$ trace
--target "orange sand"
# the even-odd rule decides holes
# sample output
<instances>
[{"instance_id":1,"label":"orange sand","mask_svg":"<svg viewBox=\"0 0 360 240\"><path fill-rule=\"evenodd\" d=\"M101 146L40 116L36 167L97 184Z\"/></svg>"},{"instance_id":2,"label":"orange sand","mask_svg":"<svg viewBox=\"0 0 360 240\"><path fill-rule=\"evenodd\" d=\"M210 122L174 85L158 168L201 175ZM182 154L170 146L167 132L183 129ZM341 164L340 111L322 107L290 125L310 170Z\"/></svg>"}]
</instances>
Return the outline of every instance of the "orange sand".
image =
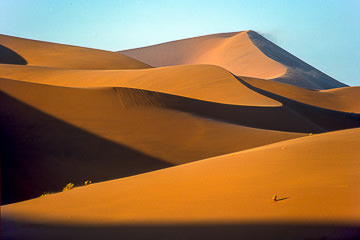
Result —
<instances>
[{"instance_id":1,"label":"orange sand","mask_svg":"<svg viewBox=\"0 0 360 240\"><path fill-rule=\"evenodd\" d=\"M291 84L296 86L319 89L326 89L347 86L341 83L312 67L279 47L253 31L241 31L243 32L226 33L204 36L176 41L140 48L121 51L121 53L156 67L185 64L212 64L220 66L228 70L238 76L244 76L256 78L270 79Z\"/></svg>"},{"instance_id":2,"label":"orange sand","mask_svg":"<svg viewBox=\"0 0 360 240\"><path fill-rule=\"evenodd\" d=\"M24 39L0 35L0 118L2 150L1 175L1 237L5 239L200 239L308 239L357 237L360 223L360 181L358 176L360 171L360 112L359 87L348 87L314 68L252 31L216 34L123 51L119 53ZM70 181L79 186L67 192L59 192ZM95 184L80 187L89 178ZM52 192L47 196L39 198L42 192ZM274 194L278 195L279 201L271 201Z\"/></svg>"},{"instance_id":3,"label":"orange sand","mask_svg":"<svg viewBox=\"0 0 360 240\"><path fill-rule=\"evenodd\" d=\"M27 63L27 65L34 66L40 66L61 68L74 69L134 69L149 68L150 66L121 54L112 52L87 48L65 45L33 40L14 37L0 34L0 45L11 50L21 56ZM9 58L11 56L5 56Z\"/></svg>"},{"instance_id":4,"label":"orange sand","mask_svg":"<svg viewBox=\"0 0 360 240\"><path fill-rule=\"evenodd\" d=\"M217 157L136 176L77 188L73 190L2 207L2 216L7 219L25 220L29 222L84 223L104 224L130 222L195 222L278 221L348 223L360 223L359 193L360 183L358 176L360 164L356 156L360 155L358 139L360 132L359 128L311 136L277 143L249 150ZM281 201L273 202L272 195L276 193Z\"/></svg>"}]
</instances>

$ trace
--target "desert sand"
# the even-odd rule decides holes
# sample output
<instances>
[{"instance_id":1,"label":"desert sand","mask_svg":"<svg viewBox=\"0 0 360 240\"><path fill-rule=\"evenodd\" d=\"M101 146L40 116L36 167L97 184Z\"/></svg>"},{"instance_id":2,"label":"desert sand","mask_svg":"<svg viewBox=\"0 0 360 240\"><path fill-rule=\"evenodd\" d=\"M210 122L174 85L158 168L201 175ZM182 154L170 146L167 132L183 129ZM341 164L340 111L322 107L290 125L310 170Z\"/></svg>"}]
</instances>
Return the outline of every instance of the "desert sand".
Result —
<instances>
[{"instance_id":1,"label":"desert sand","mask_svg":"<svg viewBox=\"0 0 360 240\"><path fill-rule=\"evenodd\" d=\"M0 59L0 63L11 64L35 66L41 66L72 69L136 69L149 68L150 66L121 54L115 54L112 52L94 49L73 46L33 40L14 37L0 34L0 51L1 55Z\"/></svg>"},{"instance_id":2,"label":"desert sand","mask_svg":"<svg viewBox=\"0 0 360 240\"><path fill-rule=\"evenodd\" d=\"M359 237L360 215L359 147L360 121L359 87L349 87L319 71L252 31L216 34L117 52L112 52L51 43L0 35L1 140L2 144L1 183L1 239L240 239L321 239L349 239ZM60 191L69 182L75 183L75 188L64 192ZM93 184L84 187L84 180L92 179ZM277 201L271 199L277 193Z\"/></svg>"},{"instance_id":3,"label":"desert sand","mask_svg":"<svg viewBox=\"0 0 360 240\"><path fill-rule=\"evenodd\" d=\"M244 31L240 32L228 33L204 36L176 41L140 48L120 51L120 53L134 58L155 67L184 64L212 64L220 66L228 70L238 76L244 76L256 78L270 79L286 83L305 88L320 89L327 89L341 87L345 87L346 85L330 77L309 65L263 37L254 31Z\"/></svg>"}]
</instances>

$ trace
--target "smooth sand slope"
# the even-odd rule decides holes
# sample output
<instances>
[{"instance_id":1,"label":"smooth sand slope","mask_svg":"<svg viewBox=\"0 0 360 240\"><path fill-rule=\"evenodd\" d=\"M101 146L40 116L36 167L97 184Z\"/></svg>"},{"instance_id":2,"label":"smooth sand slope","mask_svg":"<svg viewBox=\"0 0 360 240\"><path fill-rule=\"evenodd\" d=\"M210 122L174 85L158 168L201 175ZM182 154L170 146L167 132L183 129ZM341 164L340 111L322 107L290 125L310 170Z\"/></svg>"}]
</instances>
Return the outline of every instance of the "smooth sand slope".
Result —
<instances>
[{"instance_id":1,"label":"smooth sand slope","mask_svg":"<svg viewBox=\"0 0 360 240\"><path fill-rule=\"evenodd\" d=\"M238 81L232 74L220 67L208 65L187 65L161 68L140 70L121 70L117 71L113 70L106 71L102 70L95 71L71 70L13 65L0 64L0 77L18 80L57 86L76 87L123 87L147 90L159 92L213 102L236 105L259 106L281 106L281 103L250 90Z\"/></svg>"},{"instance_id":2,"label":"smooth sand slope","mask_svg":"<svg viewBox=\"0 0 360 240\"><path fill-rule=\"evenodd\" d=\"M253 31L244 31L242 32L226 33L210 35L175 41L141 48L119 51L121 53L156 67L185 64L213 64L223 67L238 76L243 76L267 79L272 79L301 87L319 89L327 89L347 86L341 83L312 67L279 47Z\"/></svg>"},{"instance_id":3,"label":"smooth sand slope","mask_svg":"<svg viewBox=\"0 0 360 240\"><path fill-rule=\"evenodd\" d=\"M87 48L66 45L20 38L0 34L0 63L9 64L14 64L51 67L73 69L136 69L149 68L150 66L124 55L112 52Z\"/></svg>"},{"instance_id":4,"label":"smooth sand slope","mask_svg":"<svg viewBox=\"0 0 360 240\"><path fill-rule=\"evenodd\" d=\"M357 127L360 123L360 114L344 113L303 104L293 100L284 98L279 95L273 94L269 96L263 93L258 93L259 89L252 89L241 78L237 78L222 68L209 65L186 65L144 70L126 71L121 70L97 71L68 70L38 67L18 66L7 65L3 64L0 68L4 77L23 81L71 87L122 87L154 91L199 100L194 104L190 104L189 100L181 98L187 104L179 104L177 98L172 97L173 101L168 101L161 103L180 110L204 115L221 120L263 129L297 132L320 132Z\"/></svg>"},{"instance_id":5,"label":"smooth sand slope","mask_svg":"<svg viewBox=\"0 0 360 240\"><path fill-rule=\"evenodd\" d=\"M356 113L360 113L360 98L357 96L360 96L360 87L349 87L339 88L327 90L315 90L302 88L287 84L255 78L241 77L242 80L244 80L251 85L255 87L296 101L315 106L328 109L339 111Z\"/></svg>"},{"instance_id":6,"label":"smooth sand slope","mask_svg":"<svg viewBox=\"0 0 360 240\"><path fill-rule=\"evenodd\" d=\"M90 178L94 181L99 181L122 177L183 163L259 146L270 143L303 136L305 134L257 129L215 120L200 111L210 109L222 116L219 106L205 102L136 89L118 88L95 88L87 89L59 87L1 79L0 86L2 93L2 119L1 124L3 131L2 141L7 145L4 149L8 159L4 164L3 174L6 178L2 191L6 193L2 198L5 203L22 200L37 196L43 192L60 190L67 182L72 181L80 184L86 179Z\"/></svg>"},{"instance_id":7,"label":"smooth sand slope","mask_svg":"<svg viewBox=\"0 0 360 240\"><path fill-rule=\"evenodd\" d=\"M263 223L276 224L309 222L318 224L360 224L359 194L360 182L358 175L360 168L360 163L356 157L360 155L358 138L360 129L358 128L310 136L286 141L244 151L131 177L77 188L68 192L49 195L45 197L1 207L4 226L13 221L20 223L31 224L27 229L30 236L41 235L41 224L67 225L96 226L119 226L134 223L143 225L169 223L175 224L196 223L221 223L226 224ZM24 236L27 232L17 228L15 223L4 235L13 236ZM271 196L276 193L281 201L273 202ZM51 234L56 235L56 228L53 228ZM299 239L296 232L293 232L295 239ZM74 232L83 230L73 227Z\"/></svg>"}]
</instances>

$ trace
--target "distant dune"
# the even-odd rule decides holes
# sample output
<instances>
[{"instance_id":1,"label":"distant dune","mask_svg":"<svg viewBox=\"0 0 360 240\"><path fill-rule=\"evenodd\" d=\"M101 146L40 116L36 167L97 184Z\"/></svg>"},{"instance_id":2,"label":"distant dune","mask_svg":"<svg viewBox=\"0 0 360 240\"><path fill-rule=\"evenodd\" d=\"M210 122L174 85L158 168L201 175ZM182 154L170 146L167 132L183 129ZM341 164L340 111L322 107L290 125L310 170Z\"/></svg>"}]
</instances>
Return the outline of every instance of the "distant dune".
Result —
<instances>
[{"instance_id":1,"label":"distant dune","mask_svg":"<svg viewBox=\"0 0 360 240\"><path fill-rule=\"evenodd\" d=\"M141 48L119 51L121 53L156 67L184 64L211 64L218 65L228 70L238 76L244 76L257 78L270 79L306 88L321 89L327 89L347 86L341 83L312 67L279 47L253 31L244 31L240 32L217 34L175 41Z\"/></svg>"},{"instance_id":2,"label":"distant dune","mask_svg":"<svg viewBox=\"0 0 360 240\"><path fill-rule=\"evenodd\" d=\"M302 239L351 239L360 236L359 179L360 91L360 87L348 87L310 66L253 31L245 31L196 37L147 47L116 52L98 50L0 35L0 72L1 208L1 239ZM69 181L77 186L70 191L60 192ZM91 179L93 184L84 187L84 181ZM51 193L41 198L42 193ZM278 201L272 200L275 193Z\"/></svg>"},{"instance_id":3,"label":"distant dune","mask_svg":"<svg viewBox=\"0 0 360 240\"><path fill-rule=\"evenodd\" d=\"M11 64L51 67L73 69L132 69L149 68L150 66L136 60L123 55L112 52L87 48L52 43L14 37L0 34L0 63Z\"/></svg>"}]
</instances>

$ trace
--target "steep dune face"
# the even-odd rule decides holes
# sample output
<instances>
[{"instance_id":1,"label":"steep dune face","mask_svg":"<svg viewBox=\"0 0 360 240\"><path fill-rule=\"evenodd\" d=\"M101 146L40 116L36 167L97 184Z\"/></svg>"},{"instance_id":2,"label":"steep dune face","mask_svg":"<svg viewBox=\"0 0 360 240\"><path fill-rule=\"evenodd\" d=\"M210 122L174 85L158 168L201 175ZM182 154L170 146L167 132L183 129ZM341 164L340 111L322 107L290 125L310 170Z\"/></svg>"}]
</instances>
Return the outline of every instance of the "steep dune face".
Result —
<instances>
[{"instance_id":1,"label":"steep dune face","mask_svg":"<svg viewBox=\"0 0 360 240\"><path fill-rule=\"evenodd\" d=\"M11 64L23 64L35 66L41 66L72 69L134 69L149 68L150 66L141 62L126 56L112 52L87 48L66 45L39 41L32 40L3 35L0 34L0 63Z\"/></svg>"},{"instance_id":2,"label":"steep dune face","mask_svg":"<svg viewBox=\"0 0 360 240\"><path fill-rule=\"evenodd\" d=\"M325 89L341 87L345 87L346 85L337 81L307 64L279 47L253 31L244 31L235 33L217 34L181 40L140 48L121 51L119 52L149 64L156 67L174 65L194 63L200 64L213 64L223 67L238 76L243 76L267 79L271 79L301 87L319 89Z\"/></svg>"},{"instance_id":3,"label":"steep dune face","mask_svg":"<svg viewBox=\"0 0 360 240\"><path fill-rule=\"evenodd\" d=\"M28 223L39 223L51 222L59 224L83 223L94 224L114 224L144 222L157 223L232 222L300 222L305 221L318 224L327 223L360 224L359 195L354 194L360 191L360 182L358 176L360 169L360 162L354 157L360 154L357 140L360 133L360 129L352 129L328 133L281 142L237 153L222 156L127 178L81 187L71 191L2 207L3 219L24 221ZM278 195L279 202L272 202L273 193Z\"/></svg>"}]
</instances>

